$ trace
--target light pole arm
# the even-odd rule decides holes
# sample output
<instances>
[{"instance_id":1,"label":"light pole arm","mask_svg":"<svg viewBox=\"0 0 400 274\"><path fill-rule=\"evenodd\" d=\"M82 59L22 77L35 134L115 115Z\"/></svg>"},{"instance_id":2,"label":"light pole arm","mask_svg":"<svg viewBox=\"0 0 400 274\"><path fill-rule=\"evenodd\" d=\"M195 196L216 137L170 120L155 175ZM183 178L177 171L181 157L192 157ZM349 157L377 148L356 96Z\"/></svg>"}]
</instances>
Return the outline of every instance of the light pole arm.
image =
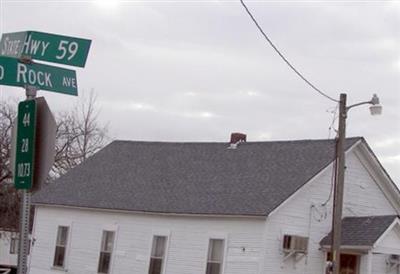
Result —
<instances>
[{"instance_id":1,"label":"light pole arm","mask_svg":"<svg viewBox=\"0 0 400 274\"><path fill-rule=\"evenodd\" d=\"M375 105L375 103L371 100L369 101L367 101L354 104L346 107L346 112L350 109L354 107L355 107L366 104L370 104Z\"/></svg>"},{"instance_id":2,"label":"light pole arm","mask_svg":"<svg viewBox=\"0 0 400 274\"><path fill-rule=\"evenodd\" d=\"M375 93L370 101L366 101L354 104L346 107L346 112L350 109L354 107L360 106L361 105L368 104L382 108L380 106L380 101L377 95ZM376 114L378 114L377 112Z\"/></svg>"}]
</instances>

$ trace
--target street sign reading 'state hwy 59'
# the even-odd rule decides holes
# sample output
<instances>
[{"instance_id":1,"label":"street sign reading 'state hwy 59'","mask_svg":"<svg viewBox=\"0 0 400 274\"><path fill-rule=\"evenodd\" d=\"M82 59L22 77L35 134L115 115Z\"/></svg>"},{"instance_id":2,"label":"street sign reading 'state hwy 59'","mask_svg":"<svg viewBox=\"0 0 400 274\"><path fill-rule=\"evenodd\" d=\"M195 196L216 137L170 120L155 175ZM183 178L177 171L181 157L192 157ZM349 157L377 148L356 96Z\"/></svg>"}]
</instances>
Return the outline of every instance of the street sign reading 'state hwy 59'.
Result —
<instances>
[{"instance_id":1,"label":"street sign reading 'state hwy 59'","mask_svg":"<svg viewBox=\"0 0 400 274\"><path fill-rule=\"evenodd\" d=\"M57 92L72 95L77 95L77 85L76 72L72 70L35 63L29 64L20 62L18 59L9 57L0 56L0 85L6 85L23 87L28 86L36 87L38 89Z\"/></svg>"},{"instance_id":2,"label":"street sign reading 'state hwy 59'","mask_svg":"<svg viewBox=\"0 0 400 274\"><path fill-rule=\"evenodd\" d=\"M2 35L2 38L0 44L0 55L18 58L24 57L33 59L62 64L81 67L85 66L86 61L91 43L91 40L53 34L33 31L24 31L26 32L7 33Z\"/></svg>"}]
</instances>

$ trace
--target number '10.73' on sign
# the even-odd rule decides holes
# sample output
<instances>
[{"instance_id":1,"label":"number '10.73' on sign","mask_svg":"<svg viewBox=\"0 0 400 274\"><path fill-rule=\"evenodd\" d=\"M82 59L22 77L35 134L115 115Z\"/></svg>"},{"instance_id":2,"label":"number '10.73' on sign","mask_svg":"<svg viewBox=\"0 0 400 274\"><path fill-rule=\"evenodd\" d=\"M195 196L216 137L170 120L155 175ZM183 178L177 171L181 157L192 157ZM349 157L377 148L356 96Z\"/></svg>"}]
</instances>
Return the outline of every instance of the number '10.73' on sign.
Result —
<instances>
[{"instance_id":1,"label":"number '10.73' on sign","mask_svg":"<svg viewBox=\"0 0 400 274\"><path fill-rule=\"evenodd\" d=\"M19 103L17 121L17 130L16 147L15 156L14 179L14 184L16 189L31 189L33 184L33 178L35 150L35 130L37 106L35 100L28 100Z\"/></svg>"}]
</instances>

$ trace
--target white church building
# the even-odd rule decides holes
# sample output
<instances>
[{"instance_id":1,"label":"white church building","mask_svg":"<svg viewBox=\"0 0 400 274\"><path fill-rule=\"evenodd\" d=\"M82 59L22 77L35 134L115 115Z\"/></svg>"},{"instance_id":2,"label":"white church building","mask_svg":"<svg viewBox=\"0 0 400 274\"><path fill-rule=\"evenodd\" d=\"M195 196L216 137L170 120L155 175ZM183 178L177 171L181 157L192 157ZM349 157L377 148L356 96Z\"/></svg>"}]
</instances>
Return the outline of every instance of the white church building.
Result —
<instances>
[{"instance_id":1,"label":"white church building","mask_svg":"<svg viewBox=\"0 0 400 274\"><path fill-rule=\"evenodd\" d=\"M54 182L43 186L33 197L35 209L29 274L95 274L99 273L122 274L324 274L329 253L332 216L332 177L335 154L335 140L301 140L296 141L243 142L236 146L228 143L185 143L114 141L92 157ZM342 241L341 274L398 274L400 262L400 192L383 168L363 138L348 138L346 142L346 164Z\"/></svg>"}]
</instances>

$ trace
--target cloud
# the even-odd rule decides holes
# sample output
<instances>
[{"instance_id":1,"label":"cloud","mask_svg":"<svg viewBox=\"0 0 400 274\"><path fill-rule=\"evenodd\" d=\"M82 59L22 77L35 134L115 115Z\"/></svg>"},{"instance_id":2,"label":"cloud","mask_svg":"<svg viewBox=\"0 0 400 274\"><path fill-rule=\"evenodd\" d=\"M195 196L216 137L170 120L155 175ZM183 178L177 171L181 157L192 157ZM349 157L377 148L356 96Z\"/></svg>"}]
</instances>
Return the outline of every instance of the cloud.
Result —
<instances>
[{"instance_id":1,"label":"cloud","mask_svg":"<svg viewBox=\"0 0 400 274\"><path fill-rule=\"evenodd\" d=\"M177 112L176 114L181 115L188 118L201 118L208 119L216 117L216 115L214 113L206 111L202 111L204 112L187 112L181 113Z\"/></svg>"},{"instance_id":2,"label":"cloud","mask_svg":"<svg viewBox=\"0 0 400 274\"><path fill-rule=\"evenodd\" d=\"M397 164L397 166L400 166L400 154L394 156L382 157L381 159L382 163Z\"/></svg>"},{"instance_id":3,"label":"cloud","mask_svg":"<svg viewBox=\"0 0 400 274\"><path fill-rule=\"evenodd\" d=\"M122 112L131 111L157 111L156 107L150 104L146 103L128 100L126 101L99 101L98 103L101 108L108 109L114 111Z\"/></svg>"},{"instance_id":4,"label":"cloud","mask_svg":"<svg viewBox=\"0 0 400 274\"><path fill-rule=\"evenodd\" d=\"M387 139L382 139L373 143L373 146L376 148L386 148L396 146L400 146L400 138L389 138Z\"/></svg>"},{"instance_id":5,"label":"cloud","mask_svg":"<svg viewBox=\"0 0 400 274\"><path fill-rule=\"evenodd\" d=\"M325 110L337 105L320 96L293 73L262 37L238 1L122 1L116 9L101 9L88 2L55 1L33 2L3 1L0 25L4 32L32 29L92 39L92 46L85 69L76 68L80 90L95 88L102 110L101 117L110 124L112 137L130 139L182 141L228 141L231 131L247 132L249 140L261 140L327 138L332 115ZM248 5L261 25L281 51L309 80L333 97L338 98L340 92L347 92L349 104L368 100L373 93L378 93L384 108L382 117L369 118L367 107L349 112L347 136L365 136L380 159L384 159L390 173L400 182L397 158L399 154L400 124L399 108L400 104L400 62L399 3L392 1L375 2L293 1L250 1ZM67 102L80 100L53 93L39 92L48 98L53 111L68 107ZM24 96L23 90L2 87L1 96Z\"/></svg>"}]
</instances>

